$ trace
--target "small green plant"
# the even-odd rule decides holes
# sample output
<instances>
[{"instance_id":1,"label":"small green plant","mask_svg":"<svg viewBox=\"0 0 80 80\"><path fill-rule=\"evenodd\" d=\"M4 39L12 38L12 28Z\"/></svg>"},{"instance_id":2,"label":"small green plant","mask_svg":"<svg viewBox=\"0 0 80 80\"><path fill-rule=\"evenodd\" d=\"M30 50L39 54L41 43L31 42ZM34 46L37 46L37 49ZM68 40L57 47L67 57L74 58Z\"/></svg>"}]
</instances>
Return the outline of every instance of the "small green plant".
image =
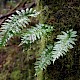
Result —
<instances>
[{"instance_id":1,"label":"small green plant","mask_svg":"<svg viewBox=\"0 0 80 80\"><path fill-rule=\"evenodd\" d=\"M57 38L59 41L55 42L54 47L51 43L51 45L47 45L47 46L42 53L41 52L40 58L38 58L35 64L36 75L39 71L40 71L44 69L46 69L47 65L50 65L52 60L53 64L54 64L55 60L59 58L61 56L65 55L69 50L70 49L74 48L73 47L74 44L75 46L75 41L76 41L75 37L77 36L76 33L76 31L70 30L66 32L61 32L64 34L62 35L58 35Z\"/></svg>"},{"instance_id":2,"label":"small green plant","mask_svg":"<svg viewBox=\"0 0 80 80\"><path fill-rule=\"evenodd\" d=\"M37 27L33 27L29 29L26 28L26 25L29 25L30 19L29 17L37 17L37 15L41 12L37 12L35 9L34 11L31 7L31 9L22 10L20 11L16 11L17 14L15 15L13 15L6 20L6 22L4 22L0 30L0 47L4 46L6 45L8 40L15 35L20 34L21 40L20 46L21 45L25 44L27 45L31 45L29 44L33 43L38 40L42 38L40 37L48 37L48 33L49 35L53 30L54 27L46 24L40 24L40 23L35 26ZM73 31L72 29L66 32L63 31L62 33L63 33L62 35L58 35L57 38L60 41L55 42L54 44L50 44L46 45L45 49L43 51L37 59L37 61L35 63L35 68L36 74L40 71L44 69L46 69L47 66L51 64L52 61L54 65L55 60L59 58L59 57L64 55L70 50L68 49L72 49L75 44L76 39L74 38L78 35L76 35L76 31ZM24 32L23 30L25 26L26 30Z\"/></svg>"},{"instance_id":3,"label":"small green plant","mask_svg":"<svg viewBox=\"0 0 80 80\"><path fill-rule=\"evenodd\" d=\"M12 37L15 35L19 34L22 30L25 26L26 28L26 24L27 26L29 21L30 22L29 16L30 17L38 17L36 16L40 13L38 12L37 11L32 9L33 8L29 9L27 8L26 10L16 11L16 15L14 15L14 14L7 19L3 24L0 30L0 47L3 46L5 46L6 42Z\"/></svg>"},{"instance_id":4,"label":"small green plant","mask_svg":"<svg viewBox=\"0 0 80 80\"><path fill-rule=\"evenodd\" d=\"M52 30L53 32L53 26L48 25L44 24L39 24L37 25L35 25L37 26L30 29L28 29L24 34L23 32L22 37L21 42L22 40L21 44L27 44L32 43L36 40L41 39L42 36L47 36L47 34L51 32Z\"/></svg>"}]
</instances>

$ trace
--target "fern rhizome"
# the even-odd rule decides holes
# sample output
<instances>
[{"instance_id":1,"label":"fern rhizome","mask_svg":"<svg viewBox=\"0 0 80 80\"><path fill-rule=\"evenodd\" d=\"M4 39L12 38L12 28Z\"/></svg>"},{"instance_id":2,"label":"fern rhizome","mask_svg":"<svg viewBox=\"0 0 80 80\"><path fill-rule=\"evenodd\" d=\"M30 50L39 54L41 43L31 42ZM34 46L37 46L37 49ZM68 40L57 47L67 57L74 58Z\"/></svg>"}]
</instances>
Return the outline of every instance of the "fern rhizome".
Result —
<instances>
[{"instance_id":1,"label":"fern rhizome","mask_svg":"<svg viewBox=\"0 0 80 80\"><path fill-rule=\"evenodd\" d=\"M27 45L31 45L29 44L33 43L38 40L42 38L40 37L48 37L51 32L53 31L54 27L46 24L36 24L36 27L33 27L29 29L26 28L26 25L29 25L30 19L30 17L37 17L37 15L41 12L37 12L35 9L34 11L31 7L31 9L22 10L20 11L16 11L17 14L15 16L14 14L5 21L0 29L0 47L5 46L10 38L20 33L21 41L20 45L26 44ZM64 55L70 50L68 49L72 49L75 44L76 39L74 38L78 35L76 35L77 32L72 30L72 29L66 32L62 31L62 35L58 35L57 38L60 41L58 41L53 44L49 44L48 42L48 45L46 45L45 49L44 49L36 60L38 61L35 62L35 66L36 76L38 73L39 72L44 69L46 69L47 66L51 64L52 61L54 65L55 60L59 58L59 57ZM26 30L24 33L23 30L25 26Z\"/></svg>"}]
</instances>

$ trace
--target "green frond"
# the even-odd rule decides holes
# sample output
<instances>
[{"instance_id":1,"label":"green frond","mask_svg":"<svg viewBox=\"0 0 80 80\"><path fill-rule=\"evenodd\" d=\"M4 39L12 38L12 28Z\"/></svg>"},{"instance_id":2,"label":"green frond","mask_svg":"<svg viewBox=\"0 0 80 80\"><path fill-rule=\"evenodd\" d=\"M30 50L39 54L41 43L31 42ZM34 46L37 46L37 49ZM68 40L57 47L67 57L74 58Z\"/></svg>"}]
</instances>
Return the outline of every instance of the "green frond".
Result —
<instances>
[{"instance_id":1,"label":"green frond","mask_svg":"<svg viewBox=\"0 0 80 80\"><path fill-rule=\"evenodd\" d=\"M46 49L44 49L44 50L40 55L35 64L35 68L36 74L41 71L41 70L46 69L47 65L50 65L52 60L52 56L51 58L52 54L51 52L53 48L53 45L47 45Z\"/></svg>"},{"instance_id":2,"label":"green frond","mask_svg":"<svg viewBox=\"0 0 80 80\"><path fill-rule=\"evenodd\" d=\"M59 58L61 56L65 55L66 53L67 51L68 53L68 50L73 48L73 43L75 46L75 41L76 41L75 37L77 36L76 33L78 32L71 30L70 30L66 32L63 32L62 31L63 35L58 35L57 38L58 39L60 40L54 44L56 45L53 47L52 55L53 61L53 65L55 61L55 60Z\"/></svg>"},{"instance_id":3,"label":"green frond","mask_svg":"<svg viewBox=\"0 0 80 80\"><path fill-rule=\"evenodd\" d=\"M20 33L23 28L27 26L25 25L29 24L27 23L30 22L29 16L30 17L35 17L40 13L38 12L37 11L32 9L33 8L29 9L27 8L26 10L16 11L17 14L15 16L14 14L11 16L7 18L9 19L5 20L5 21L2 25L2 27L0 29L0 47L3 46L5 46L6 43L12 36L18 34L16 33Z\"/></svg>"},{"instance_id":4,"label":"green frond","mask_svg":"<svg viewBox=\"0 0 80 80\"><path fill-rule=\"evenodd\" d=\"M35 64L35 68L36 74L41 71L41 70L46 69L47 65L50 65L52 60L54 65L55 60L59 58L59 57L64 55L70 50L68 49L72 49L73 48L73 44L75 44L76 39L74 38L78 35L76 35L76 31L70 30L66 32L61 32L64 34L62 35L58 35L57 38L59 41L57 42L55 42L54 46L50 45L47 45L46 49L41 53L39 58L37 60Z\"/></svg>"},{"instance_id":5,"label":"green frond","mask_svg":"<svg viewBox=\"0 0 80 80\"><path fill-rule=\"evenodd\" d=\"M37 25L35 25L37 26L30 29L28 29L24 34L23 32L22 37L21 41L22 41L20 45L25 44L33 43L34 41L39 39L43 36L46 35L52 31L53 31L53 26L51 26L44 24L39 24Z\"/></svg>"}]
</instances>

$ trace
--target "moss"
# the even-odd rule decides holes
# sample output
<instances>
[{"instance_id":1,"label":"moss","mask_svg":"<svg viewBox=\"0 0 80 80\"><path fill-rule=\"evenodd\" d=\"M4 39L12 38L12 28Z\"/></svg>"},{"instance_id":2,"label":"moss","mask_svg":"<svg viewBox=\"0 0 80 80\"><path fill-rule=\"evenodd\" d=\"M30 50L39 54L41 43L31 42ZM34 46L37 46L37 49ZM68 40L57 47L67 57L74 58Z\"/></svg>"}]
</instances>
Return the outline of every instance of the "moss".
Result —
<instances>
[{"instance_id":1,"label":"moss","mask_svg":"<svg viewBox=\"0 0 80 80\"><path fill-rule=\"evenodd\" d=\"M39 16L38 17L40 23L45 23L48 17L48 6L43 7L45 6L41 3L45 2L42 0L36 0L37 4L37 5L36 9L41 12ZM45 16L44 17L44 15L45 15Z\"/></svg>"},{"instance_id":2,"label":"moss","mask_svg":"<svg viewBox=\"0 0 80 80\"><path fill-rule=\"evenodd\" d=\"M14 70L11 74L10 76L11 80L20 80L21 75L20 70Z\"/></svg>"},{"instance_id":3,"label":"moss","mask_svg":"<svg viewBox=\"0 0 80 80\"><path fill-rule=\"evenodd\" d=\"M40 44L39 42L40 50L39 48L39 53L41 53L45 47L46 42L46 38L42 36L41 39ZM44 71L40 71L37 75L37 80L43 80L44 79L43 72ZM38 57L37 53L36 56Z\"/></svg>"},{"instance_id":4,"label":"moss","mask_svg":"<svg viewBox=\"0 0 80 80\"><path fill-rule=\"evenodd\" d=\"M6 80L7 78L7 74L5 73L1 73L0 76L0 80Z\"/></svg>"}]
</instances>

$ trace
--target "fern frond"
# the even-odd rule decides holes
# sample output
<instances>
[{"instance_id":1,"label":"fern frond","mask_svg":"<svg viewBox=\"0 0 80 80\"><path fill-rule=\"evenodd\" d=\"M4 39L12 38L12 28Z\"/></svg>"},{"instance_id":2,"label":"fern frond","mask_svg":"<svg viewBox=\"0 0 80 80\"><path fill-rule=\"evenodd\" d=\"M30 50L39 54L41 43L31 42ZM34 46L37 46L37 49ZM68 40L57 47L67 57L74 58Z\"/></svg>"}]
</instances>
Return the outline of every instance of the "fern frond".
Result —
<instances>
[{"instance_id":1,"label":"fern frond","mask_svg":"<svg viewBox=\"0 0 80 80\"><path fill-rule=\"evenodd\" d=\"M75 46L75 41L76 41L75 37L77 36L76 33L78 32L71 30L70 30L66 32L61 32L64 34L62 35L58 35L57 38L58 39L60 40L54 44L56 45L53 47L52 55L53 61L53 65L55 61L55 60L59 58L61 55L62 57L64 53L65 56L66 52L68 52L68 50L73 48L73 43Z\"/></svg>"},{"instance_id":2,"label":"fern frond","mask_svg":"<svg viewBox=\"0 0 80 80\"><path fill-rule=\"evenodd\" d=\"M52 60L54 65L55 60L59 58L61 56L65 55L66 53L67 51L68 53L68 50L73 48L73 44L75 44L76 39L74 38L78 35L76 35L76 31L70 30L66 32L61 32L64 34L62 35L58 35L57 38L59 41L57 42L55 42L54 46L50 45L48 45L46 49L42 52L40 56L37 60L35 64L35 68L36 74L41 70L46 69L47 65L50 65Z\"/></svg>"},{"instance_id":3,"label":"fern frond","mask_svg":"<svg viewBox=\"0 0 80 80\"><path fill-rule=\"evenodd\" d=\"M32 28L33 29L28 29L28 31L25 31L27 32L22 34L22 37L21 42L22 40L21 45L24 44L32 43L36 40L40 39L42 36L46 35L52 31L53 31L53 26L51 26L44 24L37 24L39 25L35 25L37 26Z\"/></svg>"},{"instance_id":4,"label":"fern frond","mask_svg":"<svg viewBox=\"0 0 80 80\"><path fill-rule=\"evenodd\" d=\"M46 69L47 65L50 65L52 60L52 52L51 54L53 47L53 45L47 45L46 49L44 49L44 50L40 55L35 64L35 68L36 74L41 71L41 70Z\"/></svg>"},{"instance_id":5,"label":"fern frond","mask_svg":"<svg viewBox=\"0 0 80 80\"><path fill-rule=\"evenodd\" d=\"M8 17L8 18L3 24L0 30L0 47L3 46L5 46L5 43L14 35L18 33L20 33L20 32L23 28L24 26L25 28L28 23L29 22L30 22L29 16L30 17L35 17L40 13L38 12L37 11L32 9L33 8L29 9L27 8L26 10L16 11L17 14L15 16L14 14L10 17Z\"/></svg>"}]
</instances>

